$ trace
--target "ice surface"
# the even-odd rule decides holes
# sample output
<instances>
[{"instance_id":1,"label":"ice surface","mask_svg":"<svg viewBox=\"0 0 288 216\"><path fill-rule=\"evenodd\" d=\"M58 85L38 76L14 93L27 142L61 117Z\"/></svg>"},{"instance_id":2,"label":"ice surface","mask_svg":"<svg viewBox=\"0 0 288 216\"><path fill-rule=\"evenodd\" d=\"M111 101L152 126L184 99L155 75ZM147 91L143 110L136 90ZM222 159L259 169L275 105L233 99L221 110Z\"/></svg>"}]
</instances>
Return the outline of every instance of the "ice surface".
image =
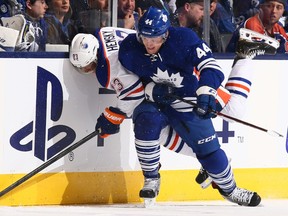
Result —
<instances>
[{"instance_id":1,"label":"ice surface","mask_svg":"<svg viewBox=\"0 0 288 216\"><path fill-rule=\"evenodd\" d=\"M90 216L94 215L101 216L171 216L203 216L201 215L213 216L286 216L288 208L288 199L286 200L263 200L260 206L256 207L244 207L225 201L205 201L183 202L174 202L156 203L156 205L150 208L144 208L142 204L124 204L102 205L92 205L70 206L30 206L12 207L0 206L0 216L52 216Z\"/></svg>"}]
</instances>

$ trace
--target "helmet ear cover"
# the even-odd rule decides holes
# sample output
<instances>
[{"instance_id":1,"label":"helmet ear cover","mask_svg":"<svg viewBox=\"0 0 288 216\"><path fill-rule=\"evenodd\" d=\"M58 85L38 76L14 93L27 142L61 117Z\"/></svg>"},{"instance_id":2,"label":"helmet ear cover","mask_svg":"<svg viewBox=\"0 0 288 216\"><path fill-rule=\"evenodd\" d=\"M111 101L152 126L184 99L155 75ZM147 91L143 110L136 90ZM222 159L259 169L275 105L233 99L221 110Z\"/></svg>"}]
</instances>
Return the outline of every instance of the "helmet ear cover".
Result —
<instances>
[{"instance_id":1,"label":"helmet ear cover","mask_svg":"<svg viewBox=\"0 0 288 216\"><path fill-rule=\"evenodd\" d=\"M85 70L80 70L82 69L94 62L95 64L97 61L97 54L99 46L99 43L96 37L91 34L87 34L79 33L73 38L70 49L69 59L72 65L76 67L79 72L87 74L89 72L85 72ZM92 70L90 73L93 72Z\"/></svg>"}]
</instances>

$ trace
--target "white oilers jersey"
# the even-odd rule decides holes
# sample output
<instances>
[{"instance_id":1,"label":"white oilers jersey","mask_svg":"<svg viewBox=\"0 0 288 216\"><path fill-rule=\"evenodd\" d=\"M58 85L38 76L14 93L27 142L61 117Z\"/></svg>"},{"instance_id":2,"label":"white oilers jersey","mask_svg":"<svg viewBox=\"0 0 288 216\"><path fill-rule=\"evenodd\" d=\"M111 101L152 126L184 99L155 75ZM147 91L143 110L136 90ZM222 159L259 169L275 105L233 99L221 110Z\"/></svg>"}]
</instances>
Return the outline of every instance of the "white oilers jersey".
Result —
<instances>
[{"instance_id":1,"label":"white oilers jersey","mask_svg":"<svg viewBox=\"0 0 288 216\"><path fill-rule=\"evenodd\" d=\"M99 41L100 45L98 55L97 53L98 61L96 71L97 78L101 85L108 89L115 90L118 98L117 106L121 111L125 112L128 116L132 115L134 108L140 104L144 98L144 89L142 83L139 79L137 75L129 72L124 68L122 66L118 60L119 45L126 36L131 33L135 33L135 31L128 29L112 27L105 27L97 31L95 35Z\"/></svg>"}]
</instances>

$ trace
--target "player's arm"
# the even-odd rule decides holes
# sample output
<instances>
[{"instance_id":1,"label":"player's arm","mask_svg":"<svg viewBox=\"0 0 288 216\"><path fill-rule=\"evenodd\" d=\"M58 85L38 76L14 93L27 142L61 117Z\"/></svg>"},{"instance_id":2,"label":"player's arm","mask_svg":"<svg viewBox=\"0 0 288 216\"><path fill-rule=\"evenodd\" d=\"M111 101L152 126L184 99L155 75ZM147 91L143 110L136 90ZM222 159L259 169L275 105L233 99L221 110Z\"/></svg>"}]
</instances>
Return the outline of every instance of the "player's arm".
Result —
<instances>
[{"instance_id":1,"label":"player's arm","mask_svg":"<svg viewBox=\"0 0 288 216\"><path fill-rule=\"evenodd\" d=\"M129 73L119 77L113 80L114 84L116 82L118 86L124 87L119 91L114 89L117 93L117 102L116 107L117 107L122 111L126 113L127 117L131 117L135 108L145 99L145 96L144 87L140 79L134 74Z\"/></svg>"},{"instance_id":2,"label":"player's arm","mask_svg":"<svg viewBox=\"0 0 288 216\"><path fill-rule=\"evenodd\" d=\"M96 127L95 129L100 131L101 138L104 138L112 134L119 133L120 125L126 117L128 117L132 115L134 109L143 101L144 97L144 91L143 86L139 79L135 77L128 74L122 76L114 77L112 80L113 88L117 93L117 102L115 107L106 108L104 112L100 116L97 120Z\"/></svg>"},{"instance_id":3,"label":"player's arm","mask_svg":"<svg viewBox=\"0 0 288 216\"><path fill-rule=\"evenodd\" d=\"M215 114L209 110L216 110L216 101L215 99L217 95L217 90L220 86L224 79L224 75L221 68L213 56L210 48L205 44L207 43L202 42L196 46L194 55L196 56L196 67L200 74L199 84L198 88L196 92L197 96L197 101L198 107L196 108L196 112L200 117L204 118L208 118L215 117Z\"/></svg>"},{"instance_id":4,"label":"player's arm","mask_svg":"<svg viewBox=\"0 0 288 216\"><path fill-rule=\"evenodd\" d=\"M116 55L117 59L112 60L114 59L109 58L111 63L110 78L108 88L112 89L116 92L117 96L117 104L116 106L129 117L132 115L133 111L135 108L137 106L143 101L144 97L144 88L139 78L136 74L130 72L123 67L118 60L118 55Z\"/></svg>"}]
</instances>

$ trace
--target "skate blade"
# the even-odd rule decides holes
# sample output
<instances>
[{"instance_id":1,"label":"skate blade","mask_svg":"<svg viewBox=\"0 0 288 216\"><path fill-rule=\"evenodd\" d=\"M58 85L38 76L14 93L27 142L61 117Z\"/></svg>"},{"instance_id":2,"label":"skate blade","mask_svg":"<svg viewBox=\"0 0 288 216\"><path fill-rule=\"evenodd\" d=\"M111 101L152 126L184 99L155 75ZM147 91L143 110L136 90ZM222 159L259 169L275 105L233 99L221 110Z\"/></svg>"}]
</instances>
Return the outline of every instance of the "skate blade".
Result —
<instances>
[{"instance_id":1,"label":"skate blade","mask_svg":"<svg viewBox=\"0 0 288 216\"><path fill-rule=\"evenodd\" d=\"M263 42L277 49L279 48L280 44L276 39L270 37L259 33L245 28L241 28L239 32L240 36L240 39L243 39L251 41L251 42L256 40L255 39L259 40L259 39L263 40Z\"/></svg>"},{"instance_id":2,"label":"skate blade","mask_svg":"<svg viewBox=\"0 0 288 216\"><path fill-rule=\"evenodd\" d=\"M144 198L144 207L146 208L150 208L154 206L156 202L156 198Z\"/></svg>"},{"instance_id":3,"label":"skate blade","mask_svg":"<svg viewBox=\"0 0 288 216\"><path fill-rule=\"evenodd\" d=\"M212 180L209 176L205 181L200 184L201 188L204 189L205 189L211 185L212 181Z\"/></svg>"}]
</instances>

